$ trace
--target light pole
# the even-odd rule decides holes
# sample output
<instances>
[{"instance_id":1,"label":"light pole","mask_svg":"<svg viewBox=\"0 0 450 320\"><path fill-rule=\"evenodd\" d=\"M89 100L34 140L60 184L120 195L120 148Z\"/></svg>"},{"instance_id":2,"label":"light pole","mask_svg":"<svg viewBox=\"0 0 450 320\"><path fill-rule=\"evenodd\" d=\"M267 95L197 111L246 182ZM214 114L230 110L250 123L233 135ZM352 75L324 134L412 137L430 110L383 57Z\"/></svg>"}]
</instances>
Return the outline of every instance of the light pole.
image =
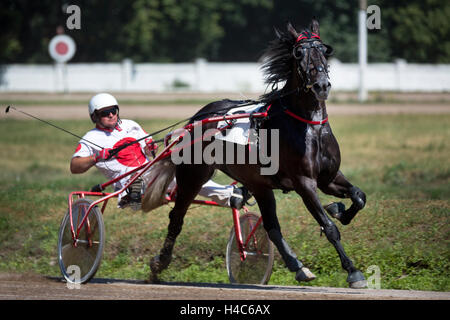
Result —
<instances>
[{"instance_id":1,"label":"light pole","mask_svg":"<svg viewBox=\"0 0 450 320\"><path fill-rule=\"evenodd\" d=\"M359 0L359 20L358 35L359 51L358 49L359 57L359 82L358 101L362 102L366 101L368 96L365 79L365 74L367 66L367 33L366 20L367 0Z\"/></svg>"}]
</instances>

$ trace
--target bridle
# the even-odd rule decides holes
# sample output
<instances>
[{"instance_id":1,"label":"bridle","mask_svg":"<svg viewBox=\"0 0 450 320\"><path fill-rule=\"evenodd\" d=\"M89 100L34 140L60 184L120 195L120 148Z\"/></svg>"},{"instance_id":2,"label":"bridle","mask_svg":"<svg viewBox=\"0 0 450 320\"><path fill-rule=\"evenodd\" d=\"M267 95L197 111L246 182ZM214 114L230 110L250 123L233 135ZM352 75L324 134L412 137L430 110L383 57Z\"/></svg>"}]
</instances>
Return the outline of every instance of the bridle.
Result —
<instances>
[{"instance_id":1,"label":"bridle","mask_svg":"<svg viewBox=\"0 0 450 320\"><path fill-rule=\"evenodd\" d=\"M318 34L312 32L304 31L297 37L293 50L293 56L296 60L298 73L303 82L302 87L305 92L309 91L314 84L311 81L310 71L314 68L319 72L326 72L328 79L329 77L329 73L328 66L324 57L332 54L332 48L322 43ZM289 110L287 107L283 107L284 113L297 120L312 125L322 125L328 122L328 116L324 119L317 121L310 120L303 118ZM311 50L319 50L320 65L316 66L313 62L313 68L310 68L311 62ZM306 67L304 71L301 66L301 60L306 56ZM299 86L296 90L300 90Z\"/></svg>"},{"instance_id":2,"label":"bridle","mask_svg":"<svg viewBox=\"0 0 450 320\"><path fill-rule=\"evenodd\" d=\"M306 92L315 84L311 82L310 72L314 68L319 72L325 71L329 79L329 73L328 66L326 62L323 58L323 49L326 46L320 41L320 36L314 33L305 31L300 34L296 40L296 43L293 49L293 56L297 61L297 71L302 80L303 84L303 90ZM310 68L311 56L311 50L319 50L322 54L319 54L321 65L316 67L313 63L313 68ZM301 61L306 54L306 70L303 70L301 66Z\"/></svg>"}]
</instances>

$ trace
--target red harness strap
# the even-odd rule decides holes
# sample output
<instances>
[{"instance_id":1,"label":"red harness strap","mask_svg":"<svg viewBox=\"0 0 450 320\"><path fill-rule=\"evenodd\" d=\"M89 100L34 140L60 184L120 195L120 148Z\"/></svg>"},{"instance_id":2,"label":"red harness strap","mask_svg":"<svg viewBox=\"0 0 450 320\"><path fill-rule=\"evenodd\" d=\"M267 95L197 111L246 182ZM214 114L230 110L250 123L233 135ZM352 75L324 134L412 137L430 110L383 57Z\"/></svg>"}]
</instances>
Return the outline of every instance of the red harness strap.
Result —
<instances>
[{"instance_id":1,"label":"red harness strap","mask_svg":"<svg viewBox=\"0 0 450 320\"><path fill-rule=\"evenodd\" d=\"M298 42L304 39L309 39L316 38L320 39L320 36L312 32L311 33L303 32L302 32L297 39L296 42Z\"/></svg>"},{"instance_id":2,"label":"red harness strap","mask_svg":"<svg viewBox=\"0 0 450 320\"><path fill-rule=\"evenodd\" d=\"M270 104L264 113L265 115L266 118L267 116L269 111L272 106L272 104Z\"/></svg>"},{"instance_id":3,"label":"red harness strap","mask_svg":"<svg viewBox=\"0 0 450 320\"><path fill-rule=\"evenodd\" d=\"M294 118L302 122L309 124L316 125L320 125L325 123L328 122L328 117L325 118L325 119L318 121L313 121L305 119L297 115L286 109L283 111L289 115Z\"/></svg>"}]
</instances>

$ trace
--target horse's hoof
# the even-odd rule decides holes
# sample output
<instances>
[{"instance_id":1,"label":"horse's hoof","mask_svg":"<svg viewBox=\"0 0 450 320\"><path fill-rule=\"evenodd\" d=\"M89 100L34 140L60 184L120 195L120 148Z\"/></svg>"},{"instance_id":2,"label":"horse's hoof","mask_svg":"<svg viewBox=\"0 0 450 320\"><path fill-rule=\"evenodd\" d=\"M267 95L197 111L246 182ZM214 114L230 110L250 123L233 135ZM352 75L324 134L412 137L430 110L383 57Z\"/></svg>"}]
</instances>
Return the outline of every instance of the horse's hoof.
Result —
<instances>
[{"instance_id":1,"label":"horse's hoof","mask_svg":"<svg viewBox=\"0 0 450 320\"><path fill-rule=\"evenodd\" d=\"M349 287L355 289L363 289L368 287L367 282L363 274L359 271L355 271L348 275L347 282L349 283Z\"/></svg>"},{"instance_id":2,"label":"horse's hoof","mask_svg":"<svg viewBox=\"0 0 450 320\"><path fill-rule=\"evenodd\" d=\"M157 284L161 283L160 279L159 279L157 274L151 273L150 274L150 275L147 281L146 282L146 283L153 284Z\"/></svg>"},{"instance_id":3,"label":"horse's hoof","mask_svg":"<svg viewBox=\"0 0 450 320\"><path fill-rule=\"evenodd\" d=\"M315 279L316 277L308 268L304 267L303 267L297 271L295 278L298 282L304 281L305 282L311 281Z\"/></svg>"},{"instance_id":4,"label":"horse's hoof","mask_svg":"<svg viewBox=\"0 0 450 320\"><path fill-rule=\"evenodd\" d=\"M150 261L150 267L152 274L157 274L161 272L163 268L160 258L159 254L158 256L153 257Z\"/></svg>"},{"instance_id":5,"label":"horse's hoof","mask_svg":"<svg viewBox=\"0 0 450 320\"><path fill-rule=\"evenodd\" d=\"M325 210L334 218L340 221L342 217L345 212L345 205L341 202L334 202L324 207Z\"/></svg>"},{"instance_id":6,"label":"horse's hoof","mask_svg":"<svg viewBox=\"0 0 450 320\"><path fill-rule=\"evenodd\" d=\"M362 281L358 281L350 283L349 282L349 287L353 289L364 289L368 288L368 285L366 280L360 280Z\"/></svg>"},{"instance_id":7,"label":"horse's hoof","mask_svg":"<svg viewBox=\"0 0 450 320\"><path fill-rule=\"evenodd\" d=\"M163 270L167 268L171 261L171 256L168 257L157 255L150 260L150 268L153 274L158 274L162 272Z\"/></svg>"}]
</instances>

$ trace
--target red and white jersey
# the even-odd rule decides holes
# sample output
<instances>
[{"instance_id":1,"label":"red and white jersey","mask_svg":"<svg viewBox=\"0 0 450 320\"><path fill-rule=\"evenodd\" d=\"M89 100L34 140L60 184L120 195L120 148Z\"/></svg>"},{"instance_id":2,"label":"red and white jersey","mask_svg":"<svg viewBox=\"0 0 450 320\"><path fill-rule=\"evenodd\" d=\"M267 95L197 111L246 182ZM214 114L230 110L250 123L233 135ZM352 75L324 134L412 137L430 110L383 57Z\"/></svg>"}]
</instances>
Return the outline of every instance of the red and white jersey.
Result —
<instances>
[{"instance_id":1,"label":"red and white jersey","mask_svg":"<svg viewBox=\"0 0 450 320\"><path fill-rule=\"evenodd\" d=\"M116 125L115 129L102 129L97 127L86 133L82 138L86 140L80 140L76 150L72 157L83 157L92 156L96 150L101 149L87 142L87 140L104 148L116 148L124 144L132 142L147 135L140 125L131 120L121 120L121 123ZM144 153L145 141L143 140L123 149L111 159L107 161L98 161L95 165L107 178L112 179L129 171L149 161ZM126 177L119 182L115 184L115 190L122 188L124 184L130 177Z\"/></svg>"}]
</instances>

